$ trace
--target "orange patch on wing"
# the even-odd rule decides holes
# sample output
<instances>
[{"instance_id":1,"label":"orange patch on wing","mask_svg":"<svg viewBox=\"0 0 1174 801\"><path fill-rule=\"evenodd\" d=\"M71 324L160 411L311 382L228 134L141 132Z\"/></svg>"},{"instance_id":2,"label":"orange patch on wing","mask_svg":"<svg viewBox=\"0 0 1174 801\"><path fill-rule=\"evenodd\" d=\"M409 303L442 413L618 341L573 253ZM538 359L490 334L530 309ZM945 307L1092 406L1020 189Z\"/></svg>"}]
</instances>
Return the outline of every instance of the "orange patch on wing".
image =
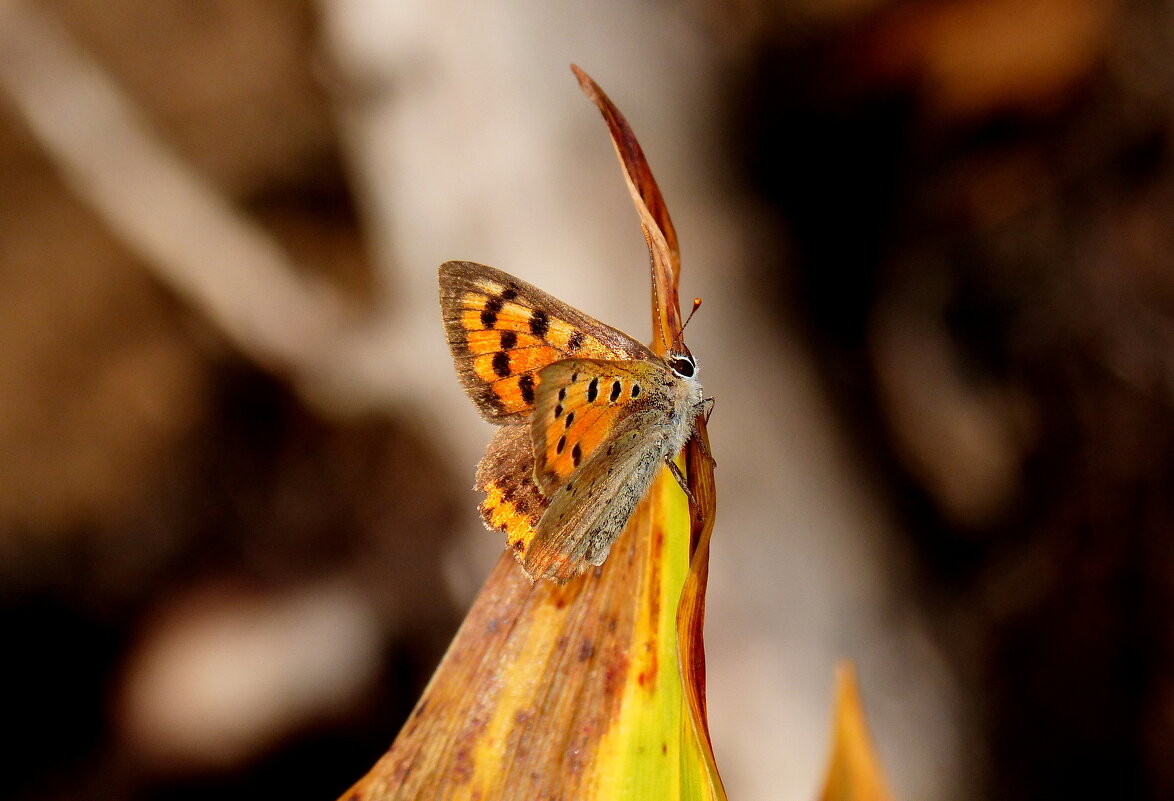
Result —
<instances>
[{"instance_id":1,"label":"orange patch on wing","mask_svg":"<svg viewBox=\"0 0 1174 801\"><path fill-rule=\"evenodd\" d=\"M502 344L503 330L496 327L467 331L467 346L470 352L475 355L479 355L496 352L503 349ZM546 347L544 339L527 332L511 332L514 338L512 346L504 350L511 352L537 347ZM562 354L556 352L550 361L554 361L562 358ZM539 366L545 366L549 361Z\"/></svg>"},{"instance_id":2,"label":"orange patch on wing","mask_svg":"<svg viewBox=\"0 0 1174 801\"><path fill-rule=\"evenodd\" d=\"M530 372L538 370L565 357L562 353L548 346L541 346L511 351L510 356L510 362L511 372Z\"/></svg>"},{"instance_id":3,"label":"orange patch on wing","mask_svg":"<svg viewBox=\"0 0 1174 801\"><path fill-rule=\"evenodd\" d=\"M500 349L500 334L490 329L468 331L466 341L468 350L475 356L494 353Z\"/></svg>"},{"instance_id":4,"label":"orange patch on wing","mask_svg":"<svg viewBox=\"0 0 1174 801\"><path fill-rule=\"evenodd\" d=\"M481 320L481 311L474 309L467 309L462 313L461 322L462 327L469 332L486 330Z\"/></svg>"},{"instance_id":5,"label":"orange patch on wing","mask_svg":"<svg viewBox=\"0 0 1174 801\"><path fill-rule=\"evenodd\" d=\"M547 333L545 338L552 345L560 349L565 350L569 348L570 339L577 329L573 326L566 322L556 318L551 318L548 323ZM588 339L585 335L583 339Z\"/></svg>"},{"instance_id":6,"label":"orange patch on wing","mask_svg":"<svg viewBox=\"0 0 1174 801\"><path fill-rule=\"evenodd\" d=\"M514 503L507 499L501 486L496 482L490 482L485 488L487 495L480 507L483 518L492 528L506 533L509 546L513 549L519 560L523 557L536 533L535 527L539 517L523 513Z\"/></svg>"},{"instance_id":7,"label":"orange patch on wing","mask_svg":"<svg viewBox=\"0 0 1174 801\"><path fill-rule=\"evenodd\" d=\"M531 310L508 302L497 315L495 329L513 331L520 334L525 333L531 333Z\"/></svg>"},{"instance_id":8,"label":"orange patch on wing","mask_svg":"<svg viewBox=\"0 0 1174 801\"><path fill-rule=\"evenodd\" d=\"M533 404L532 394L529 401L522 390L521 382L527 378L532 379L532 387L537 387L540 382L538 376L524 374L518 377L500 378L495 377L485 380L492 382L491 387L494 394L498 399L506 413L513 413L531 408ZM479 367L475 368L480 376Z\"/></svg>"},{"instance_id":9,"label":"orange patch on wing","mask_svg":"<svg viewBox=\"0 0 1174 801\"><path fill-rule=\"evenodd\" d=\"M563 414L560 418L552 419L546 430L545 465L546 470L561 479L570 475L577 468L575 456L577 447L579 456L578 463L582 464L599 446L613 429L619 410L618 406L602 404L580 406ZM568 428L565 423L568 413L576 414L573 423ZM564 448L559 453L558 442L565 436Z\"/></svg>"},{"instance_id":10,"label":"orange patch on wing","mask_svg":"<svg viewBox=\"0 0 1174 801\"><path fill-rule=\"evenodd\" d=\"M487 383L491 383L498 380L503 377L497 374L494 365L494 359L495 353L486 353L476 357L473 361L473 369L478 378Z\"/></svg>"},{"instance_id":11,"label":"orange patch on wing","mask_svg":"<svg viewBox=\"0 0 1174 801\"><path fill-rule=\"evenodd\" d=\"M482 310L486 307L488 296L482 293L466 292L462 298L462 307L467 310L474 310L478 311Z\"/></svg>"}]
</instances>

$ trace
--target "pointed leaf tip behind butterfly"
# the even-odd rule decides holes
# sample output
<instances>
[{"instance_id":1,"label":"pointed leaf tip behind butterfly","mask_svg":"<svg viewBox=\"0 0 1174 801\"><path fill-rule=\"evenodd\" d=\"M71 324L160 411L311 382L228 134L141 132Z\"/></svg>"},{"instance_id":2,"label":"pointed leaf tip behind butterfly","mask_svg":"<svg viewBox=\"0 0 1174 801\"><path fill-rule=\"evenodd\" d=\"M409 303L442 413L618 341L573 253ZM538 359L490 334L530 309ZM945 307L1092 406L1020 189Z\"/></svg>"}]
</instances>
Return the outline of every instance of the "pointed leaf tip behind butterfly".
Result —
<instances>
[{"instance_id":1,"label":"pointed leaf tip behind butterfly","mask_svg":"<svg viewBox=\"0 0 1174 801\"><path fill-rule=\"evenodd\" d=\"M523 281L494 268L470 262L449 261L439 268L440 302L446 335L462 384L486 420L497 423L525 418L533 408L541 369L556 361L576 357L603 359L648 359L651 351L627 335L601 323Z\"/></svg>"},{"instance_id":2,"label":"pointed leaf tip behind butterfly","mask_svg":"<svg viewBox=\"0 0 1174 801\"><path fill-rule=\"evenodd\" d=\"M653 301L654 351L661 355L676 338L681 329L678 290L680 260L678 239L661 192L641 147L625 117L593 79L573 63L571 68L584 92L600 111L608 127L630 194L639 216L651 260L654 296Z\"/></svg>"}]
</instances>

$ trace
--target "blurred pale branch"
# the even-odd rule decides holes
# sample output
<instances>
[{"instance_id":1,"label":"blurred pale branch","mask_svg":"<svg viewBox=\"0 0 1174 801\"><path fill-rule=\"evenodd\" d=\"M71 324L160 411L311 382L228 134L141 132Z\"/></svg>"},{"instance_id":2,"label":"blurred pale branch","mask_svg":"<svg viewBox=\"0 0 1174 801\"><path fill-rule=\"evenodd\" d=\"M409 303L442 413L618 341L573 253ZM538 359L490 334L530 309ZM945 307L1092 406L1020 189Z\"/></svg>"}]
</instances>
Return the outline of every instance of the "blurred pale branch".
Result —
<instances>
[{"instance_id":1,"label":"blurred pale branch","mask_svg":"<svg viewBox=\"0 0 1174 801\"><path fill-rule=\"evenodd\" d=\"M327 372L337 379L340 341L361 323L331 286L294 266L290 257L273 238L233 207L232 203L184 163L152 129L142 113L97 63L80 50L50 14L32 2L0 2L0 88L26 121L29 128L70 185L162 282L199 310L241 351L264 366L291 375L297 383L311 382Z\"/></svg>"}]
</instances>

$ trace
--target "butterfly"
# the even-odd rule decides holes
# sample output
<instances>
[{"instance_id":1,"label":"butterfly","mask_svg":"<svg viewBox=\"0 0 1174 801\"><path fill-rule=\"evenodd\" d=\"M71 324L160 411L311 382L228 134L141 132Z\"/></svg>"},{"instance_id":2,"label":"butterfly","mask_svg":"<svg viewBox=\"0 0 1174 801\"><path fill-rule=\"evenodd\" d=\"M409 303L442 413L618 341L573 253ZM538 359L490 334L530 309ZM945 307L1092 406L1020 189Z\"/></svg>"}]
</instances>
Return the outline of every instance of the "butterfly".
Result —
<instances>
[{"instance_id":1,"label":"butterfly","mask_svg":"<svg viewBox=\"0 0 1174 801\"><path fill-rule=\"evenodd\" d=\"M663 359L625 333L604 324L515 277L494 268L470 262L450 261L439 267L440 304L447 339L462 384L484 418L499 426L478 466L474 488L487 494L479 509L486 527L505 532L509 544L527 577L563 583L594 566L601 565L661 467L666 464L691 499L685 479L673 460L694 432L696 421L713 403L704 397L695 360L678 342L667 345Z\"/></svg>"}]
</instances>

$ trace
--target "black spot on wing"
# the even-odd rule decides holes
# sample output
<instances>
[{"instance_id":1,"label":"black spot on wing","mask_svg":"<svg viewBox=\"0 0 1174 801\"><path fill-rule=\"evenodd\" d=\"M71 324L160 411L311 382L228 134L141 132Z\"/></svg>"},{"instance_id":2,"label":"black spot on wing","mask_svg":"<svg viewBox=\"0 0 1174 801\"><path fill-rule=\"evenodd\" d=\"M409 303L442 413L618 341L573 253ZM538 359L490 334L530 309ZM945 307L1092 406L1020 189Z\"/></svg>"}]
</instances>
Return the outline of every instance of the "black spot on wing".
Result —
<instances>
[{"instance_id":1,"label":"black spot on wing","mask_svg":"<svg viewBox=\"0 0 1174 801\"><path fill-rule=\"evenodd\" d=\"M502 350L510 350L514 349L517 343L517 333L511 330L501 331L500 340L500 346Z\"/></svg>"},{"instance_id":2,"label":"black spot on wing","mask_svg":"<svg viewBox=\"0 0 1174 801\"><path fill-rule=\"evenodd\" d=\"M548 316L542 309L533 309L531 313L529 324L531 332L535 335L544 338L549 329L549 321Z\"/></svg>"},{"instance_id":3,"label":"black spot on wing","mask_svg":"<svg viewBox=\"0 0 1174 801\"><path fill-rule=\"evenodd\" d=\"M495 373L498 377L503 378L510 376L510 361L507 353L499 351L493 355L492 365Z\"/></svg>"},{"instance_id":4,"label":"black spot on wing","mask_svg":"<svg viewBox=\"0 0 1174 801\"><path fill-rule=\"evenodd\" d=\"M612 385L609 400L613 403L617 401L622 391L622 385L619 380L615 380Z\"/></svg>"},{"instance_id":5,"label":"black spot on wing","mask_svg":"<svg viewBox=\"0 0 1174 801\"><path fill-rule=\"evenodd\" d=\"M641 391L641 386L637 383L633 383L630 390L630 397L634 399L634 398L638 397Z\"/></svg>"},{"instance_id":6,"label":"black spot on wing","mask_svg":"<svg viewBox=\"0 0 1174 801\"><path fill-rule=\"evenodd\" d=\"M598 377L593 377L588 386L587 392L586 394L587 402L591 403L595 401L598 395L598 387L599 381Z\"/></svg>"},{"instance_id":7,"label":"black spot on wing","mask_svg":"<svg viewBox=\"0 0 1174 801\"><path fill-rule=\"evenodd\" d=\"M535 398L535 387L533 375L527 374L520 377L518 383L519 390L522 396L524 403L528 405L533 405Z\"/></svg>"},{"instance_id":8,"label":"black spot on wing","mask_svg":"<svg viewBox=\"0 0 1174 801\"><path fill-rule=\"evenodd\" d=\"M561 454L565 448L566 442L566 437L564 434L559 440L556 445L556 454Z\"/></svg>"},{"instance_id":9,"label":"black spot on wing","mask_svg":"<svg viewBox=\"0 0 1174 801\"><path fill-rule=\"evenodd\" d=\"M575 416L575 412L571 411L567 416L565 420L565 428L569 429L573 423Z\"/></svg>"},{"instance_id":10,"label":"black spot on wing","mask_svg":"<svg viewBox=\"0 0 1174 801\"><path fill-rule=\"evenodd\" d=\"M504 290L501 294L502 301L512 301L518 296L518 292L516 288L511 285Z\"/></svg>"},{"instance_id":11,"label":"black spot on wing","mask_svg":"<svg viewBox=\"0 0 1174 801\"><path fill-rule=\"evenodd\" d=\"M560 417L563 411L563 407L560 403L555 406L554 411L554 418L557 419Z\"/></svg>"},{"instance_id":12,"label":"black spot on wing","mask_svg":"<svg viewBox=\"0 0 1174 801\"><path fill-rule=\"evenodd\" d=\"M482 323L485 328L493 328L496 323L498 314L502 309L504 302L500 296L492 296L487 299L486 306L482 311L480 317Z\"/></svg>"},{"instance_id":13,"label":"black spot on wing","mask_svg":"<svg viewBox=\"0 0 1174 801\"><path fill-rule=\"evenodd\" d=\"M577 351L582 347L584 340L584 334L580 331L574 331L568 341L568 350Z\"/></svg>"},{"instance_id":14,"label":"black spot on wing","mask_svg":"<svg viewBox=\"0 0 1174 801\"><path fill-rule=\"evenodd\" d=\"M581 448L579 444L575 444L572 449L571 454L573 465L577 468L581 462L582 454Z\"/></svg>"}]
</instances>

